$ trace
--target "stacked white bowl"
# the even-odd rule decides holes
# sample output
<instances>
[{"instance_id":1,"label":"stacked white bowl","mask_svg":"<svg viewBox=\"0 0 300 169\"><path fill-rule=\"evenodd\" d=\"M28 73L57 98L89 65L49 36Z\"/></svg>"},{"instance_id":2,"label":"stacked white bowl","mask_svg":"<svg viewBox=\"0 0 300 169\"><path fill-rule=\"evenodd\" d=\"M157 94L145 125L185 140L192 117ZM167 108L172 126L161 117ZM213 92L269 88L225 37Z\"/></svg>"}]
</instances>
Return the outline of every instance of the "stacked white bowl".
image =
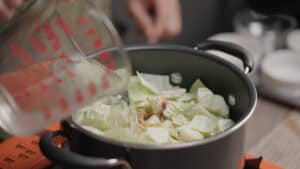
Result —
<instances>
[{"instance_id":1,"label":"stacked white bowl","mask_svg":"<svg viewBox=\"0 0 300 169\"><path fill-rule=\"evenodd\" d=\"M283 50L278 50L273 52L266 55L263 60L261 66L261 79L262 89L269 93L276 95L281 98L296 105L300 105L300 30L294 30L289 33L287 37L287 49Z\"/></svg>"},{"instance_id":2,"label":"stacked white bowl","mask_svg":"<svg viewBox=\"0 0 300 169\"><path fill-rule=\"evenodd\" d=\"M285 99L300 99L300 57L300 53L290 50L279 50L268 54L263 60L261 66L261 83L263 90L267 90L269 93L271 92Z\"/></svg>"},{"instance_id":3,"label":"stacked white bowl","mask_svg":"<svg viewBox=\"0 0 300 169\"><path fill-rule=\"evenodd\" d=\"M254 38L244 34L234 33L224 33L216 34L208 39L230 42L237 44L249 51L252 55L254 59L255 67L254 72L250 74L250 77L257 86L260 91L269 96L274 97L280 100L284 100L285 102L300 106L300 30L296 30L289 33L287 37L287 49L281 50L276 50L267 54L263 57L263 46L256 40ZM209 51L230 62L243 70L242 62L238 59L224 53L215 51Z\"/></svg>"}]
</instances>

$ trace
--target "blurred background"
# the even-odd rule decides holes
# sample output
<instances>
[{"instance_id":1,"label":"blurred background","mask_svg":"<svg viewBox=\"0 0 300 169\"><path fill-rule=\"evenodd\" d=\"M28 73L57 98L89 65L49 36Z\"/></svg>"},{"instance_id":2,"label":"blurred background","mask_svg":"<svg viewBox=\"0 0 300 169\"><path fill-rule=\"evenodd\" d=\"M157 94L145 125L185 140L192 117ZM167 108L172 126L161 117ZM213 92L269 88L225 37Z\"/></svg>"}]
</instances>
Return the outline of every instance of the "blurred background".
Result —
<instances>
[{"instance_id":1,"label":"blurred background","mask_svg":"<svg viewBox=\"0 0 300 169\"><path fill-rule=\"evenodd\" d=\"M254 0L181 0L181 5L183 17L183 31L177 38L167 41L163 41L163 43L173 43L191 46L198 42L203 40L214 34L222 32L230 32L234 30L233 25L233 17L243 10L250 8L263 13L270 14L287 14L296 16L300 5L296 0L287 0L283 1L277 0L264 0L260 1ZM113 19L123 37L126 44L132 44L144 42L144 40L137 32L133 21L128 15L123 3L125 1L113 0L112 11L113 15Z\"/></svg>"},{"instance_id":2,"label":"blurred background","mask_svg":"<svg viewBox=\"0 0 300 169\"><path fill-rule=\"evenodd\" d=\"M174 39L167 41L162 41L165 43L173 43L185 45L193 45L198 42L205 39L215 33L220 32L229 31L233 30L232 25L232 20L235 14L242 9L247 8L247 3L243 0L182 0L181 5L183 17L183 30L179 36ZM124 6L123 1L113 0L113 19L119 30L124 38L125 44L132 44L144 42L144 40L136 31L134 23L128 15L126 9Z\"/></svg>"}]
</instances>

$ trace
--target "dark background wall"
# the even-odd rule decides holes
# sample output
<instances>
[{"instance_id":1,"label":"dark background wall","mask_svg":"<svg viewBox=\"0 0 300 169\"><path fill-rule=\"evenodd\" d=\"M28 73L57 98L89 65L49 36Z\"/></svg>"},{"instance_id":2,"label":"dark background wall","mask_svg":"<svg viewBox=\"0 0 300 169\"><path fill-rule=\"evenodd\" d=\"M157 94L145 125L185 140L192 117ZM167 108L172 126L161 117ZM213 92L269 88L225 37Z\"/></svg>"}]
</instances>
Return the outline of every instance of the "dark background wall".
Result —
<instances>
[{"instance_id":1,"label":"dark background wall","mask_svg":"<svg viewBox=\"0 0 300 169\"><path fill-rule=\"evenodd\" d=\"M163 43L173 43L191 46L198 42L203 40L215 33L232 31L232 21L233 17L237 12L246 7L245 0L181 0L182 11L183 15L183 30L181 34L176 38L172 40L160 42ZM128 16L123 4L125 2L118 0L113 0L113 17L115 22L124 38L125 44L130 44L143 43L144 39L136 32L135 25Z\"/></svg>"},{"instance_id":2,"label":"dark background wall","mask_svg":"<svg viewBox=\"0 0 300 169\"><path fill-rule=\"evenodd\" d=\"M261 13L270 15L271 14L286 14L291 15L297 18L300 24L300 0L181 0L181 3L183 15L183 31L176 39L169 41L164 41L161 43L175 43L185 45L193 45L198 42L203 40L215 33L232 31L232 20L235 14L241 10L245 8L251 8ZM123 4L125 2L122 0L113 0L113 17L117 25L123 25L120 27L127 28L126 31L119 31L124 33L123 35L125 43L130 44L141 43L145 41L136 33L133 22L129 18Z\"/></svg>"}]
</instances>

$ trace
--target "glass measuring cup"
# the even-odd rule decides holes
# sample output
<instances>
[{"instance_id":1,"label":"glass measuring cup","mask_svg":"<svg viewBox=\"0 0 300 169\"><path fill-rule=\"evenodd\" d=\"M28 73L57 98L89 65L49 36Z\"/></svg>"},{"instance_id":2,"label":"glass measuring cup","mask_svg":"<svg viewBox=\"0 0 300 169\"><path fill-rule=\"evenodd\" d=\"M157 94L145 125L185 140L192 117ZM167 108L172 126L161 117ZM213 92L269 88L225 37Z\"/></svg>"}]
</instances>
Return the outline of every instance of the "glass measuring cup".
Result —
<instances>
[{"instance_id":1,"label":"glass measuring cup","mask_svg":"<svg viewBox=\"0 0 300 169\"><path fill-rule=\"evenodd\" d=\"M19 135L29 135L40 131L48 125L67 117L79 109L102 97L115 94L121 92L126 89L127 82L131 74L129 61L125 53L122 49L122 44L117 32L107 17L97 9L91 0L34 0L29 3L26 10L22 12L10 23L1 31L0 46L0 65L0 126L6 131L12 134ZM114 52L109 51L114 48Z\"/></svg>"}]
</instances>

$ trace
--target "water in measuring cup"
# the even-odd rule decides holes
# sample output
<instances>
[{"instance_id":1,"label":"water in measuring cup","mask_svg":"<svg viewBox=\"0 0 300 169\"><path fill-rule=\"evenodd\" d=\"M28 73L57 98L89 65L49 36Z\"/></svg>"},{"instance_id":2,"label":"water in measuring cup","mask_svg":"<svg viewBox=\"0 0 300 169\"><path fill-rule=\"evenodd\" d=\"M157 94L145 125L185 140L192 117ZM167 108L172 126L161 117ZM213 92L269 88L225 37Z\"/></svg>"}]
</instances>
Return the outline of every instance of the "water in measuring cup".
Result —
<instances>
[{"instance_id":1,"label":"water in measuring cup","mask_svg":"<svg viewBox=\"0 0 300 169\"><path fill-rule=\"evenodd\" d=\"M40 131L44 128L53 123L70 116L81 108L103 97L121 93L127 90L127 82L130 75L129 67L115 70L112 65L103 65L95 59L83 59L81 60L76 60L71 64L66 64L64 61L60 60L32 65L27 68L4 74L0 76L0 82L1 86L0 95L0 126L10 133L16 135L29 135ZM110 55L105 53L100 57L109 57L103 55ZM26 83L20 82L26 80Z\"/></svg>"}]
</instances>

